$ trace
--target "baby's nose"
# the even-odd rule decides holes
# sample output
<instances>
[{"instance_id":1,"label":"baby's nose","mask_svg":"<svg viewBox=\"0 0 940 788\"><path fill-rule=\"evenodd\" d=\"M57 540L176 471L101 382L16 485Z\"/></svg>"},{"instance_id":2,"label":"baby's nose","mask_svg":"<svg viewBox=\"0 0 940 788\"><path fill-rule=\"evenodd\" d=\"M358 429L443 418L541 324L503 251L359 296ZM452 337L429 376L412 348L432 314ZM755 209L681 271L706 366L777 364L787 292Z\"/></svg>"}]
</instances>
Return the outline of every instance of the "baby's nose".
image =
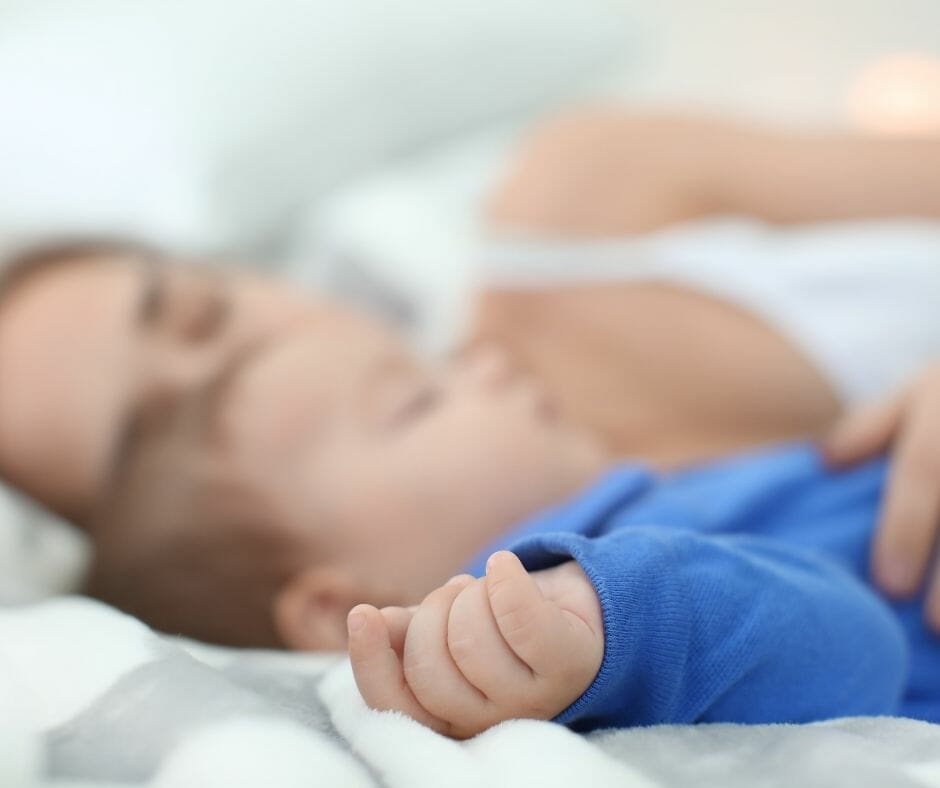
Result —
<instances>
[{"instance_id":1,"label":"baby's nose","mask_svg":"<svg viewBox=\"0 0 940 788\"><path fill-rule=\"evenodd\" d=\"M512 356L506 348L496 343L488 342L477 345L461 354L460 361L467 373L477 382L487 387L499 388L512 382L519 374L518 368Z\"/></svg>"}]
</instances>

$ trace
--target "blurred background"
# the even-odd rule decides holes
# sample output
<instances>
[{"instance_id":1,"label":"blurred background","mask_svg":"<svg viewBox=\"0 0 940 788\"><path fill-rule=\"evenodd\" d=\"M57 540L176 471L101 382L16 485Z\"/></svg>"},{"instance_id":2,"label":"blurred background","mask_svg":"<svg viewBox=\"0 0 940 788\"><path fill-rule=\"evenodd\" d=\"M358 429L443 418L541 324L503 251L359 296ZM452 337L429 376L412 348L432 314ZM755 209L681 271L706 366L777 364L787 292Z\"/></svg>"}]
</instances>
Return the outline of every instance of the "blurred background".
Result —
<instances>
[{"instance_id":1,"label":"blurred background","mask_svg":"<svg viewBox=\"0 0 940 788\"><path fill-rule=\"evenodd\" d=\"M60 235L89 234L149 240L181 253L220 256L277 268L299 280L368 302L398 318L427 344L452 334L481 239L480 204L523 132L541 118L575 104L602 100L636 108L705 109L783 126L853 129L873 134L915 134L940 130L940 4L935 0L532 0L63 0L0 0L0 251ZM34 567L19 567L22 574L43 575Z\"/></svg>"},{"instance_id":2,"label":"blurred background","mask_svg":"<svg viewBox=\"0 0 940 788\"><path fill-rule=\"evenodd\" d=\"M477 236L479 201L523 130L540 117L575 103L602 99L637 107L703 108L781 124L844 127L891 134L940 128L940 5L934 0L718 0L433 0L278 0L0 0L0 236L9 245L40 236L75 232L134 236L190 253L220 255L290 266L293 273L324 286L375 291L375 298L395 301L394 289L429 297L463 276ZM437 314L421 316L433 334L451 308L443 300Z\"/></svg>"}]
</instances>

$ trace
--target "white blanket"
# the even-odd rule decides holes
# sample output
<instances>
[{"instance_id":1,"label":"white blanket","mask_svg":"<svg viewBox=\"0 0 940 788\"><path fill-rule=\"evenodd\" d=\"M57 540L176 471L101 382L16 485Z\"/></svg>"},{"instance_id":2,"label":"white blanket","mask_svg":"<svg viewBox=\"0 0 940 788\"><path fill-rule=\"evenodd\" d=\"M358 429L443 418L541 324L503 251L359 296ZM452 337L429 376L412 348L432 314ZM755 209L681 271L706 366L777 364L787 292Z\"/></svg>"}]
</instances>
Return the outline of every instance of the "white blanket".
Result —
<instances>
[{"instance_id":1,"label":"white blanket","mask_svg":"<svg viewBox=\"0 0 940 788\"><path fill-rule=\"evenodd\" d=\"M158 636L135 620L98 603L78 598L64 598L35 605L0 609L0 786L139 786L219 788L302 786L417 788L424 786L592 786L722 786L940 786L940 726L893 718L855 718L803 726L672 726L602 732L583 737L550 722L509 721L465 743L446 739L400 715L368 711L357 693L347 661L340 655L303 655L221 649Z\"/></svg>"}]
</instances>

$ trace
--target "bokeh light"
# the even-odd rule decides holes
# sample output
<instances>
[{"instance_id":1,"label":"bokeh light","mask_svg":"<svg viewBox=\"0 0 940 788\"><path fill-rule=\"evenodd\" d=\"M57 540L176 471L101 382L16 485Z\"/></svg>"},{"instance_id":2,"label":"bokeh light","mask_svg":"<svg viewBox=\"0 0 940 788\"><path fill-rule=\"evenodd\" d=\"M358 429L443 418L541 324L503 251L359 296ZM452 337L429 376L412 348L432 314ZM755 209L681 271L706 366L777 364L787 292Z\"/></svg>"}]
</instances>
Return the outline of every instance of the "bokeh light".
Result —
<instances>
[{"instance_id":1,"label":"bokeh light","mask_svg":"<svg viewBox=\"0 0 940 788\"><path fill-rule=\"evenodd\" d=\"M850 121L856 129L873 134L899 136L911 136L940 133L940 57L918 53L888 55L877 60L863 70L851 87L847 100L847 109Z\"/></svg>"}]
</instances>

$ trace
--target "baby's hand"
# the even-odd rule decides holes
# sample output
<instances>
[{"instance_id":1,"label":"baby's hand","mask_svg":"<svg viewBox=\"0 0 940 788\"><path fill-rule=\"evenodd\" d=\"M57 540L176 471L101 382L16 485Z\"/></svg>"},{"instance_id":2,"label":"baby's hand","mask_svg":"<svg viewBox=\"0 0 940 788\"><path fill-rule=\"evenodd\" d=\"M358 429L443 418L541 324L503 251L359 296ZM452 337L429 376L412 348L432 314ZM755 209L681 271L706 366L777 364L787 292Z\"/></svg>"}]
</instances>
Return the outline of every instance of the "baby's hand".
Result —
<instances>
[{"instance_id":1,"label":"baby's hand","mask_svg":"<svg viewBox=\"0 0 940 788\"><path fill-rule=\"evenodd\" d=\"M357 686L369 707L380 710L398 710L441 733L461 740L509 718L552 719L588 689L601 665L604 649L602 613L593 585L575 561L529 574L514 554L503 550L490 557L484 579L461 574L431 593L415 608L356 606L349 614L349 652Z\"/></svg>"}]
</instances>

